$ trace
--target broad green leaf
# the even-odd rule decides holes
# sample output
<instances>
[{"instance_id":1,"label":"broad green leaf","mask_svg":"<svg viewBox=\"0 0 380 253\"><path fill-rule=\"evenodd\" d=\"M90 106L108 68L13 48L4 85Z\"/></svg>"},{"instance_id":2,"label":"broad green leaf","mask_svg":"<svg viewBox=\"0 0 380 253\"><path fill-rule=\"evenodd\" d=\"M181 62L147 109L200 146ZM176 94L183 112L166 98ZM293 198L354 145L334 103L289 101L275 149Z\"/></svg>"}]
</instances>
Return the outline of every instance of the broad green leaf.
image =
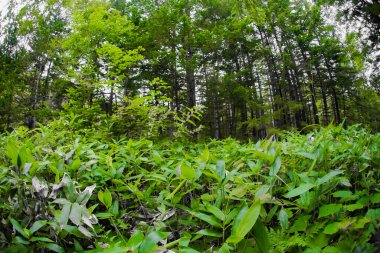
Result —
<instances>
[{"instance_id":1,"label":"broad green leaf","mask_svg":"<svg viewBox=\"0 0 380 253\"><path fill-rule=\"evenodd\" d=\"M335 223L328 224L325 228L323 232L323 233L331 235L332 234L334 234L338 232L339 230L339 222L333 222Z\"/></svg>"},{"instance_id":2,"label":"broad green leaf","mask_svg":"<svg viewBox=\"0 0 380 253\"><path fill-rule=\"evenodd\" d=\"M82 212L82 207L77 203L73 203L71 207L70 215L69 218L75 225L79 226L81 222Z\"/></svg>"},{"instance_id":3,"label":"broad green leaf","mask_svg":"<svg viewBox=\"0 0 380 253\"><path fill-rule=\"evenodd\" d=\"M271 243L270 243L267 231L263 223L259 218L252 229L255 240L259 249L261 253L265 253L269 252L271 247Z\"/></svg>"},{"instance_id":4,"label":"broad green leaf","mask_svg":"<svg viewBox=\"0 0 380 253\"><path fill-rule=\"evenodd\" d=\"M112 204L112 197L111 192L107 189L103 192L104 191L99 191L98 194L98 198L100 201L102 203L106 206L107 210Z\"/></svg>"},{"instance_id":5,"label":"broad green leaf","mask_svg":"<svg viewBox=\"0 0 380 253\"><path fill-rule=\"evenodd\" d=\"M71 204L65 204L62 209L59 222L62 225L66 225L68 222L70 214L71 208Z\"/></svg>"},{"instance_id":6,"label":"broad green leaf","mask_svg":"<svg viewBox=\"0 0 380 253\"><path fill-rule=\"evenodd\" d=\"M19 236L14 236L16 237L12 238L12 243L17 244L29 245L30 243L30 242Z\"/></svg>"},{"instance_id":7,"label":"broad green leaf","mask_svg":"<svg viewBox=\"0 0 380 253\"><path fill-rule=\"evenodd\" d=\"M369 218L370 218L375 221L378 220L376 221L380 220L380 208L376 209L369 209L366 214L365 216Z\"/></svg>"},{"instance_id":8,"label":"broad green leaf","mask_svg":"<svg viewBox=\"0 0 380 253\"><path fill-rule=\"evenodd\" d=\"M195 169L192 168L185 162L181 164L181 176L186 179L190 181L194 180L195 176L196 176L196 172Z\"/></svg>"},{"instance_id":9,"label":"broad green leaf","mask_svg":"<svg viewBox=\"0 0 380 253\"><path fill-rule=\"evenodd\" d=\"M208 215L203 213L197 212L190 212L192 215L206 222L215 227L221 228L222 226L219 220L213 216Z\"/></svg>"},{"instance_id":10,"label":"broad green leaf","mask_svg":"<svg viewBox=\"0 0 380 253\"><path fill-rule=\"evenodd\" d=\"M30 229L29 228L30 234L34 234L37 231L43 227L47 224L47 221L45 220L39 220L35 222L34 222Z\"/></svg>"},{"instance_id":11,"label":"broad green leaf","mask_svg":"<svg viewBox=\"0 0 380 253\"><path fill-rule=\"evenodd\" d=\"M54 241L46 237L31 237L29 241L33 242L37 241L42 242L46 242L53 243Z\"/></svg>"},{"instance_id":12,"label":"broad green leaf","mask_svg":"<svg viewBox=\"0 0 380 253\"><path fill-rule=\"evenodd\" d=\"M327 174L321 178L319 178L316 182L317 185L320 185L325 183L336 177L336 176L341 174L344 172L340 170L334 170L336 171L332 171Z\"/></svg>"},{"instance_id":13,"label":"broad green leaf","mask_svg":"<svg viewBox=\"0 0 380 253\"><path fill-rule=\"evenodd\" d=\"M70 165L70 170L73 171L77 171L81 165L81 160L78 158L74 160Z\"/></svg>"},{"instance_id":14,"label":"broad green leaf","mask_svg":"<svg viewBox=\"0 0 380 253\"><path fill-rule=\"evenodd\" d=\"M356 221L355 225L352 227L355 229L360 229L364 228L365 225L371 221L371 219L367 217L364 217Z\"/></svg>"},{"instance_id":15,"label":"broad green leaf","mask_svg":"<svg viewBox=\"0 0 380 253\"><path fill-rule=\"evenodd\" d=\"M67 173L65 173L62 179L62 183L65 194L65 197L71 202L75 202L78 196L77 197L77 192L73 183L71 179Z\"/></svg>"},{"instance_id":16,"label":"broad green leaf","mask_svg":"<svg viewBox=\"0 0 380 253\"><path fill-rule=\"evenodd\" d=\"M342 251L340 250L336 247L330 246L325 247L322 251L322 253L339 253Z\"/></svg>"},{"instance_id":17,"label":"broad green leaf","mask_svg":"<svg viewBox=\"0 0 380 253\"><path fill-rule=\"evenodd\" d=\"M361 209L365 207L363 204L357 203L355 204L353 204L344 206L344 210L345 208L346 210L351 212L356 210Z\"/></svg>"},{"instance_id":18,"label":"broad green leaf","mask_svg":"<svg viewBox=\"0 0 380 253\"><path fill-rule=\"evenodd\" d=\"M318 218L320 218L328 216L334 214L343 208L342 204L329 204L321 206L319 210L319 214Z\"/></svg>"},{"instance_id":19,"label":"broad green leaf","mask_svg":"<svg viewBox=\"0 0 380 253\"><path fill-rule=\"evenodd\" d=\"M332 195L337 198L341 198L344 201L355 199L357 198L357 196L352 194L352 192L350 191L336 191L338 192L334 192Z\"/></svg>"},{"instance_id":20,"label":"broad green leaf","mask_svg":"<svg viewBox=\"0 0 380 253\"><path fill-rule=\"evenodd\" d=\"M204 205L206 206L207 211L211 213L220 220L223 221L225 218L225 216L223 212L217 207L213 205L208 204Z\"/></svg>"},{"instance_id":21,"label":"broad green leaf","mask_svg":"<svg viewBox=\"0 0 380 253\"><path fill-rule=\"evenodd\" d=\"M314 187L316 186L313 184L307 183L303 183L305 184L302 184L298 187L290 191L286 194L285 195L286 198L292 198L300 195L308 191Z\"/></svg>"},{"instance_id":22,"label":"broad green leaf","mask_svg":"<svg viewBox=\"0 0 380 253\"><path fill-rule=\"evenodd\" d=\"M127 248L132 250L137 249L140 244L141 244L144 239L144 234L140 231L136 231L131 237L128 241L126 246Z\"/></svg>"},{"instance_id":23,"label":"broad green leaf","mask_svg":"<svg viewBox=\"0 0 380 253\"><path fill-rule=\"evenodd\" d=\"M271 176L273 176L277 174L281 167L281 160L280 156L277 156L274 162L271 167L269 174Z\"/></svg>"},{"instance_id":24,"label":"broad green leaf","mask_svg":"<svg viewBox=\"0 0 380 253\"><path fill-rule=\"evenodd\" d=\"M354 225L354 221L352 219L348 218L345 219L339 222L339 229L346 229L352 225L353 223Z\"/></svg>"},{"instance_id":25,"label":"broad green leaf","mask_svg":"<svg viewBox=\"0 0 380 253\"><path fill-rule=\"evenodd\" d=\"M141 253L153 253L157 246L156 244L160 241L166 238L170 233L158 231L153 231L155 232L151 232L144 241L140 244L138 252Z\"/></svg>"},{"instance_id":26,"label":"broad green leaf","mask_svg":"<svg viewBox=\"0 0 380 253\"><path fill-rule=\"evenodd\" d=\"M308 225L308 222L311 217L311 215L301 215L303 216L299 216L290 229L289 232L301 232L305 231Z\"/></svg>"},{"instance_id":27,"label":"broad green leaf","mask_svg":"<svg viewBox=\"0 0 380 253\"><path fill-rule=\"evenodd\" d=\"M84 235L89 238L91 238L93 235L84 227L80 225L78 228L79 231Z\"/></svg>"},{"instance_id":28,"label":"broad green leaf","mask_svg":"<svg viewBox=\"0 0 380 253\"><path fill-rule=\"evenodd\" d=\"M206 163L209 159L210 153L208 148L206 147L203 151L201 156L199 157L200 161Z\"/></svg>"},{"instance_id":29,"label":"broad green leaf","mask_svg":"<svg viewBox=\"0 0 380 253\"><path fill-rule=\"evenodd\" d=\"M312 240L309 241L309 245L308 246L312 248L322 248L328 245L329 243L329 239L330 237L323 233L319 233L315 235L314 235L312 239ZM318 225L321 223L316 223L312 225Z\"/></svg>"},{"instance_id":30,"label":"broad green leaf","mask_svg":"<svg viewBox=\"0 0 380 253\"><path fill-rule=\"evenodd\" d=\"M283 207L279 213L278 219L279 219L281 227L284 229L288 229L289 226L288 221L288 215L284 208Z\"/></svg>"},{"instance_id":31,"label":"broad green leaf","mask_svg":"<svg viewBox=\"0 0 380 253\"><path fill-rule=\"evenodd\" d=\"M317 158L317 154L313 154L304 152L297 152L299 153L295 153L311 160L315 160Z\"/></svg>"},{"instance_id":32,"label":"broad green leaf","mask_svg":"<svg viewBox=\"0 0 380 253\"><path fill-rule=\"evenodd\" d=\"M77 200L76 198L76 203L78 203L80 205L86 205L91 196L94 189L95 189L96 185L94 183L94 185L87 187L86 187L84 191L79 194Z\"/></svg>"},{"instance_id":33,"label":"broad green leaf","mask_svg":"<svg viewBox=\"0 0 380 253\"><path fill-rule=\"evenodd\" d=\"M221 182L225 177L225 164L224 160L219 160L216 165L216 173L220 180Z\"/></svg>"},{"instance_id":34,"label":"broad green leaf","mask_svg":"<svg viewBox=\"0 0 380 253\"><path fill-rule=\"evenodd\" d=\"M201 230L196 232L196 234L207 236L220 238L221 237L224 235L220 232L215 231L208 229L203 229Z\"/></svg>"},{"instance_id":35,"label":"broad green leaf","mask_svg":"<svg viewBox=\"0 0 380 253\"><path fill-rule=\"evenodd\" d=\"M380 193L377 193L371 196L370 197L370 201L374 204L380 203Z\"/></svg>"},{"instance_id":36,"label":"broad green leaf","mask_svg":"<svg viewBox=\"0 0 380 253\"><path fill-rule=\"evenodd\" d=\"M27 238L29 237L28 233L25 232L23 228L20 224L19 222L12 218L10 218L10 222L12 223L14 229L20 233L23 237Z\"/></svg>"},{"instance_id":37,"label":"broad green leaf","mask_svg":"<svg viewBox=\"0 0 380 253\"><path fill-rule=\"evenodd\" d=\"M192 235L189 233L185 232L184 235L185 236L183 236L179 239L178 244L181 247L188 247L189 244L192 238Z\"/></svg>"},{"instance_id":38,"label":"broad green leaf","mask_svg":"<svg viewBox=\"0 0 380 253\"><path fill-rule=\"evenodd\" d=\"M187 248L181 248L179 251L179 253L200 253L200 252L191 248L185 247Z\"/></svg>"},{"instance_id":39,"label":"broad green leaf","mask_svg":"<svg viewBox=\"0 0 380 253\"><path fill-rule=\"evenodd\" d=\"M234 218L238 215L239 211L239 209L238 208L234 208L227 216L224 222L226 223L224 224L229 224L233 218Z\"/></svg>"},{"instance_id":40,"label":"broad green leaf","mask_svg":"<svg viewBox=\"0 0 380 253\"><path fill-rule=\"evenodd\" d=\"M103 213L97 213L95 214L97 218L98 217L100 219L108 219L114 216L114 214L110 213L105 213L101 212Z\"/></svg>"},{"instance_id":41,"label":"broad green leaf","mask_svg":"<svg viewBox=\"0 0 380 253\"><path fill-rule=\"evenodd\" d=\"M261 205L260 201L255 201L255 202L249 209L243 208L242 209L236 218L234 223L233 226L231 235L227 240L227 242L230 242L236 244L242 240L250 231L255 224L259 216L261 209Z\"/></svg>"},{"instance_id":42,"label":"broad green leaf","mask_svg":"<svg viewBox=\"0 0 380 253\"><path fill-rule=\"evenodd\" d=\"M49 244L43 244L43 247L48 249L54 252L60 253L64 253L65 252L63 248L57 244L51 243L47 243Z\"/></svg>"},{"instance_id":43,"label":"broad green leaf","mask_svg":"<svg viewBox=\"0 0 380 253\"><path fill-rule=\"evenodd\" d=\"M307 249L302 252L304 253L321 253L321 248L307 248Z\"/></svg>"},{"instance_id":44,"label":"broad green leaf","mask_svg":"<svg viewBox=\"0 0 380 253\"><path fill-rule=\"evenodd\" d=\"M13 142L8 142L6 146L6 153L9 158L10 158L13 165L17 165L18 153L18 149L15 143Z\"/></svg>"},{"instance_id":45,"label":"broad green leaf","mask_svg":"<svg viewBox=\"0 0 380 253\"><path fill-rule=\"evenodd\" d=\"M224 243L220 249L219 248L218 253L230 253L230 248L227 243Z\"/></svg>"}]
</instances>

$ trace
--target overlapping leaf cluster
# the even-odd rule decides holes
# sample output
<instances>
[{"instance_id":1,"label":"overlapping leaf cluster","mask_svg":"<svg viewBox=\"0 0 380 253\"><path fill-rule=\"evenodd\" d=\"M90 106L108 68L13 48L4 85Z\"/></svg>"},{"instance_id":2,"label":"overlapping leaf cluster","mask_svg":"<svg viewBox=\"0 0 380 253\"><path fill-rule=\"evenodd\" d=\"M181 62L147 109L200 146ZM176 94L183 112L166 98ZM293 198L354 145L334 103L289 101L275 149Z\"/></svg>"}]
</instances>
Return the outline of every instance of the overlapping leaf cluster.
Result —
<instances>
[{"instance_id":1,"label":"overlapping leaf cluster","mask_svg":"<svg viewBox=\"0 0 380 253\"><path fill-rule=\"evenodd\" d=\"M95 252L272 252L374 252L376 248L380 211L379 165L380 135L374 135L358 127L328 127L305 135L286 133L279 142L273 138L255 143L240 143L232 139L194 143L183 141L161 141L122 139L114 140L108 139L101 133L88 130L79 133L64 130L58 131L52 125L31 131L21 128L11 134L1 136L0 169L0 248L8 252L24 252L48 250L58 252L88 251Z\"/></svg>"}]
</instances>

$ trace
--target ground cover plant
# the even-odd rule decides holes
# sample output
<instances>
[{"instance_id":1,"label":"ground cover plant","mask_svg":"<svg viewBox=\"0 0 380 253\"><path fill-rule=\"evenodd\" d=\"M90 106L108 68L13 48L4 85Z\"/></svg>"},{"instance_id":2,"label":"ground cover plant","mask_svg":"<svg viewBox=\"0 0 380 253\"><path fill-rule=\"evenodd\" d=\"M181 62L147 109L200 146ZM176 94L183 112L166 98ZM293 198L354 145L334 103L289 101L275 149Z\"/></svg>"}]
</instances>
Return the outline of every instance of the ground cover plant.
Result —
<instances>
[{"instance_id":1,"label":"ground cover plant","mask_svg":"<svg viewBox=\"0 0 380 253\"><path fill-rule=\"evenodd\" d=\"M54 121L48 125L31 130L22 127L9 134L2 135L0 139L0 218L0 248L6 252L88 252L271 252L375 252L378 248L380 208L379 167L380 135L371 133L360 127L329 126L306 134L285 133L277 141L274 137L256 142L245 143L230 139L219 141L213 140L196 143L182 140L115 139L99 131L66 129L57 131L58 122Z\"/></svg>"}]
</instances>

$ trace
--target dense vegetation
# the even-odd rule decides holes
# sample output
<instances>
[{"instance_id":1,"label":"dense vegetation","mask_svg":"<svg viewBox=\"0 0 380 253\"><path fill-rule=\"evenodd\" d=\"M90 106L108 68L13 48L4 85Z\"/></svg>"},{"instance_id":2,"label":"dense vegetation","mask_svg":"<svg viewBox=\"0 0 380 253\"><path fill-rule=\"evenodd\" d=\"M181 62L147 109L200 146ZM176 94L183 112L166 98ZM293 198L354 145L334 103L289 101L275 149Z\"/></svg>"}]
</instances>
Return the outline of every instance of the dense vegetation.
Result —
<instances>
[{"instance_id":1,"label":"dense vegetation","mask_svg":"<svg viewBox=\"0 0 380 253\"><path fill-rule=\"evenodd\" d=\"M339 124L345 119L346 124L362 123L375 130L379 130L379 78L376 69L377 42L379 7L377 1L353 1L351 5L338 5L343 1L233 0L131 0L33 0L23 1L11 0L2 20L0 42L0 128L10 130L22 124L33 129L38 123L45 123L58 115L74 113L92 125L94 117L103 117L114 126L115 135L126 134L130 136L144 124L132 124L131 119L144 119L151 110L135 113L143 104L161 109L152 116L167 123L160 129L160 136L172 136L176 128L173 114L198 106L203 112L203 119L191 118L195 125L203 124L203 129L199 135L217 138L233 137L242 139L266 137L280 129L300 129L311 124L327 125L332 121ZM334 21L333 10L341 16L347 12L345 26ZM353 26L348 17L357 17L354 28L342 33L345 27ZM187 127L192 131L195 127L191 124Z\"/></svg>"},{"instance_id":2,"label":"dense vegetation","mask_svg":"<svg viewBox=\"0 0 380 253\"><path fill-rule=\"evenodd\" d=\"M213 252L265 253L291 252L318 253L375 252L380 249L380 133L380 100L379 49L380 5L379 1L301 0L8 0L0 19L0 252L178 252L182 253Z\"/></svg>"},{"instance_id":3,"label":"dense vegetation","mask_svg":"<svg viewBox=\"0 0 380 253\"><path fill-rule=\"evenodd\" d=\"M289 133L282 135L283 141L271 139L243 144L231 139L194 144L185 141L157 142L144 139L105 139L103 134L90 131L77 132L70 129L58 131L62 124L55 122L47 127L38 128L32 131L22 128L0 138L1 147L0 216L0 248L13 252L25 252L44 248L57 252L90 250L94 252L312 252L374 252L379 243L378 232L380 217L379 159L380 135L373 135L358 127L329 127L304 135Z\"/></svg>"}]
</instances>

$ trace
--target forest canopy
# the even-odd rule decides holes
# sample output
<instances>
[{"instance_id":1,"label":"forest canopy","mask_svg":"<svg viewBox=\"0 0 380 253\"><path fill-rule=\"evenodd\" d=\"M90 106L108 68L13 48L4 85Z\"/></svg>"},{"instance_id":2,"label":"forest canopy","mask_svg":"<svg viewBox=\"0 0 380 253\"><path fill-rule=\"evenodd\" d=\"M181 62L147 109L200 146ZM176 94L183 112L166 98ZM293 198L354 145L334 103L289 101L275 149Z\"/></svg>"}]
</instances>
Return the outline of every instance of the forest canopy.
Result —
<instances>
[{"instance_id":1,"label":"forest canopy","mask_svg":"<svg viewBox=\"0 0 380 253\"><path fill-rule=\"evenodd\" d=\"M380 8L380 1L302 0L2 0L0 26L0 251L7 253L51 252L168 253L374 253L380 250Z\"/></svg>"},{"instance_id":2,"label":"forest canopy","mask_svg":"<svg viewBox=\"0 0 380 253\"><path fill-rule=\"evenodd\" d=\"M279 130L302 130L305 126L344 122L348 125L360 123L379 131L379 77L376 71L378 8L376 1L370 6L365 5L366 1L341 2L335 1L278 0L274 1L248 0L243 1L221 0L146 0L142 1L106 0L37 0L23 1L11 0L3 11L1 26L0 65L0 130L5 131L23 125L32 129L53 119L74 115L82 120L77 128L101 125L107 128L110 134L137 137L142 135L173 136L180 126L186 125L186 132L192 135L217 138L233 137L242 139L267 137ZM354 23L357 30L341 30ZM345 19L336 19L332 12Z\"/></svg>"}]
</instances>

